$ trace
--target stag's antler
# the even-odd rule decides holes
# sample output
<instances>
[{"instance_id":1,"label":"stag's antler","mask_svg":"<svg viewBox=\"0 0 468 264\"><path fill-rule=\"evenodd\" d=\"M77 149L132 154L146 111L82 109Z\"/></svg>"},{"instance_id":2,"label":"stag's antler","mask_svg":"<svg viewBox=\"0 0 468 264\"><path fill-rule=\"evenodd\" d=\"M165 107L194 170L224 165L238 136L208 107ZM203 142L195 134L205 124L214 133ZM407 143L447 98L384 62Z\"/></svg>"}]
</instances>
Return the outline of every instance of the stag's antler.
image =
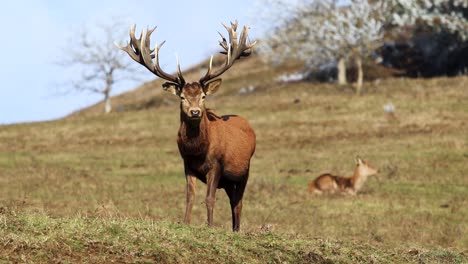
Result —
<instances>
[{"instance_id":1,"label":"stag's antler","mask_svg":"<svg viewBox=\"0 0 468 264\"><path fill-rule=\"evenodd\" d=\"M208 70L205 76L200 79L199 81L203 86L212 81L230 68L234 63L238 59L242 57L247 57L252 53L252 49L256 42L251 43L247 44L248 34L247 36L248 28L244 26L238 41L236 29L237 30L238 23L237 21L234 23L231 22L231 28L223 24L227 31L229 35L229 44L225 37L220 33L219 33L222 39L219 43L222 48L225 50L220 53L228 55L227 56L225 63L223 67L212 73L212 66L213 56L211 57Z\"/></svg>"},{"instance_id":2,"label":"stag's antler","mask_svg":"<svg viewBox=\"0 0 468 264\"><path fill-rule=\"evenodd\" d=\"M185 85L185 81L182 75L179 62L177 62L177 76L173 75L167 73L162 70L159 64L159 49L164 45L165 41L160 44L161 45L156 45L154 49L150 49L150 37L151 35L157 27L155 27L152 29L143 30L138 40L135 36L136 25L131 27L129 34L130 36L130 43L123 47L115 43L116 46L127 53L132 59L144 66L150 71L159 77L163 79L169 81L162 86L166 87L170 85L176 85L180 89ZM154 58L156 63L152 62Z\"/></svg>"}]
</instances>

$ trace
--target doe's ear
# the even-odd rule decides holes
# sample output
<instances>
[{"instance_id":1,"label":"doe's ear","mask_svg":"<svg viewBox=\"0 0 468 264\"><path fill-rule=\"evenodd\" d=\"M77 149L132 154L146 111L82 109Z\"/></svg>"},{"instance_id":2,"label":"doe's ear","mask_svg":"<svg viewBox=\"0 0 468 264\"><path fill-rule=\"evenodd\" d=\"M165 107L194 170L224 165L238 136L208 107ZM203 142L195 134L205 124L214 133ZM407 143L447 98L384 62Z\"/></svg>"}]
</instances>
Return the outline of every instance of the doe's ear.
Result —
<instances>
[{"instance_id":1,"label":"doe's ear","mask_svg":"<svg viewBox=\"0 0 468 264\"><path fill-rule=\"evenodd\" d=\"M358 165L362 164L362 160L358 155L355 160L356 160L356 164Z\"/></svg>"},{"instance_id":2,"label":"doe's ear","mask_svg":"<svg viewBox=\"0 0 468 264\"><path fill-rule=\"evenodd\" d=\"M162 85L164 90L165 91L166 91L171 93L175 95L180 95L180 91L179 87L175 84L167 82L166 82Z\"/></svg>"},{"instance_id":3,"label":"doe's ear","mask_svg":"<svg viewBox=\"0 0 468 264\"><path fill-rule=\"evenodd\" d=\"M211 82L206 85L204 90L205 94L210 95L210 94L214 94L219 88L222 82L222 79L217 79Z\"/></svg>"}]
</instances>

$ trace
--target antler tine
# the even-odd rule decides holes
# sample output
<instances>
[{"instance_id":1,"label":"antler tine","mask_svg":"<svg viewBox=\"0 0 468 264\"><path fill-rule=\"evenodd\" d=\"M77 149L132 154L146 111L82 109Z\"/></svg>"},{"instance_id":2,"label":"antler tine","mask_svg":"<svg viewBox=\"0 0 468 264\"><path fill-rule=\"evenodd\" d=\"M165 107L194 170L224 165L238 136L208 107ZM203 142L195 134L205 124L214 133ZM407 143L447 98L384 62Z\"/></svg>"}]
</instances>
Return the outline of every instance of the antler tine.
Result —
<instances>
[{"instance_id":1,"label":"antler tine","mask_svg":"<svg viewBox=\"0 0 468 264\"><path fill-rule=\"evenodd\" d=\"M181 69L180 64L180 62L178 56L177 57L177 74L180 81L182 81L182 83L185 83L185 79L183 78Z\"/></svg>"},{"instance_id":2,"label":"antler tine","mask_svg":"<svg viewBox=\"0 0 468 264\"><path fill-rule=\"evenodd\" d=\"M241 33L240 39L240 43L244 43L244 45L247 41L247 35L248 27L247 29L244 25L242 32ZM247 50L241 50L240 53L241 54Z\"/></svg>"},{"instance_id":3,"label":"antler tine","mask_svg":"<svg viewBox=\"0 0 468 264\"><path fill-rule=\"evenodd\" d=\"M149 48L151 46L150 43L150 37L153 32L157 29L157 26L156 26L151 29L147 29L147 39L145 43L145 47L146 46ZM155 55L152 53L156 50L154 49L149 49L152 60L153 59L155 58ZM162 44L159 44L161 45L165 42L164 40ZM143 34L143 31L140 33ZM139 37L142 38L142 37L143 36Z\"/></svg>"},{"instance_id":4,"label":"antler tine","mask_svg":"<svg viewBox=\"0 0 468 264\"><path fill-rule=\"evenodd\" d=\"M116 42L114 42L114 45L120 49L126 52L131 58L137 62L140 62L139 57L140 48L134 46L135 43L139 43L137 42L134 34L135 32L135 25L134 25L130 28L129 33L130 39L130 43L128 43L128 41L126 46L122 46L120 45Z\"/></svg>"},{"instance_id":5,"label":"antler tine","mask_svg":"<svg viewBox=\"0 0 468 264\"><path fill-rule=\"evenodd\" d=\"M116 46L127 53L131 58L145 67L154 74L170 83L175 85L179 88L185 86L185 81L182 75L180 68L180 64L178 64L178 71L177 76L173 75L167 73L162 70L159 64L159 50L165 42L164 40L160 45L156 45L154 49L150 49L150 38L152 33L156 30L157 26L151 29L143 30L140 34L140 38L136 38L135 34L136 28L136 24L131 27L129 34L130 36L130 43L123 47L115 43ZM155 59L155 62L152 60Z\"/></svg>"},{"instance_id":6,"label":"antler tine","mask_svg":"<svg viewBox=\"0 0 468 264\"><path fill-rule=\"evenodd\" d=\"M154 67L155 67L155 74L164 79L167 80L172 83L176 84L180 87L183 87L185 83L185 79L183 78L178 59L177 60L177 78L176 76L165 73L160 66L159 61L159 51L161 48L165 43L165 41L163 41L160 45L156 45L154 51L154 55L156 63Z\"/></svg>"},{"instance_id":7,"label":"antler tine","mask_svg":"<svg viewBox=\"0 0 468 264\"><path fill-rule=\"evenodd\" d=\"M146 68L160 77L156 71L154 65L153 61L151 57L151 49L149 48L150 42L150 38L152 31L150 30L143 30L141 34L140 42L141 50L141 54L140 58L141 58L143 63L142 63ZM157 50L156 53L157 55Z\"/></svg>"},{"instance_id":8,"label":"antler tine","mask_svg":"<svg viewBox=\"0 0 468 264\"><path fill-rule=\"evenodd\" d=\"M223 54L227 54L226 52L227 50L228 49L228 45L225 37L224 36L224 35L219 32L217 33L221 36L222 40L223 41L219 41L219 45L222 47L223 47L224 50L226 50L226 51L222 51L221 53Z\"/></svg>"},{"instance_id":9,"label":"antler tine","mask_svg":"<svg viewBox=\"0 0 468 264\"><path fill-rule=\"evenodd\" d=\"M236 33L237 25L237 21L234 23L231 22L231 28L223 24L223 25L226 29L228 32L230 43L232 47L233 45L235 49L236 48L238 43L237 42L237 31Z\"/></svg>"},{"instance_id":10,"label":"antler tine","mask_svg":"<svg viewBox=\"0 0 468 264\"><path fill-rule=\"evenodd\" d=\"M255 42L247 44L248 34L248 27L244 26L238 40L237 31L238 22L236 21L231 23L231 27L222 24L228 32L229 40L229 44L225 36L218 32L222 40L218 43L224 50L220 52L227 55L226 60L223 67L212 73L212 57L210 60L210 64L207 73L200 79L200 83L206 84L212 81L230 68L236 61L242 57L246 57L250 55L253 47L257 43Z\"/></svg>"}]
</instances>

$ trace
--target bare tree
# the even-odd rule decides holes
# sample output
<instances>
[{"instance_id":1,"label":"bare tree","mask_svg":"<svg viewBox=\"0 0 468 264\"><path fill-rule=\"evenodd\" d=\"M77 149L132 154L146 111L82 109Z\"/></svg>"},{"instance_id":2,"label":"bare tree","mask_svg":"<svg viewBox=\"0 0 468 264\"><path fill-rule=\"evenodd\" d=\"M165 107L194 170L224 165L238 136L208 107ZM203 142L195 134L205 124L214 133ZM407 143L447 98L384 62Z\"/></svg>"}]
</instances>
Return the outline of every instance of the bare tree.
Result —
<instances>
[{"instance_id":1,"label":"bare tree","mask_svg":"<svg viewBox=\"0 0 468 264\"><path fill-rule=\"evenodd\" d=\"M140 70L118 49L112 44L117 40L123 39L128 33L122 29L127 27L127 23L119 19L113 19L107 23L96 23L92 28L84 26L78 33L73 35L68 46L64 48L64 59L59 62L59 65L65 67L69 70L73 71L73 77L66 83L71 84L72 89L81 92L88 92L102 94L104 103L104 110L106 114L112 111L111 100L111 96L116 84L131 80L138 80Z\"/></svg>"}]
</instances>

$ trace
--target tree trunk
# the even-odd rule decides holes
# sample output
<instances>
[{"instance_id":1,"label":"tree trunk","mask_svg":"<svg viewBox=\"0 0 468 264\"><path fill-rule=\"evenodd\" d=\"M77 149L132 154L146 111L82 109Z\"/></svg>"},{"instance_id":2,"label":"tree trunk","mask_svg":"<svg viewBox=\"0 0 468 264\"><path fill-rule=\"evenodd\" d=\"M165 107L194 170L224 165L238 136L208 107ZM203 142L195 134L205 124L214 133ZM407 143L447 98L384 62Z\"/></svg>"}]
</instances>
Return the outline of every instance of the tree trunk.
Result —
<instances>
[{"instance_id":1,"label":"tree trunk","mask_svg":"<svg viewBox=\"0 0 468 264\"><path fill-rule=\"evenodd\" d=\"M361 95L363 83L363 73L362 64L362 60L358 55L355 59L356 64L357 68L357 76L356 93L357 95Z\"/></svg>"},{"instance_id":2,"label":"tree trunk","mask_svg":"<svg viewBox=\"0 0 468 264\"><path fill-rule=\"evenodd\" d=\"M345 85L347 84L346 71L346 62L344 57L342 58L340 58L338 62L338 84L341 85Z\"/></svg>"},{"instance_id":3,"label":"tree trunk","mask_svg":"<svg viewBox=\"0 0 468 264\"><path fill-rule=\"evenodd\" d=\"M112 68L107 72L106 73L106 87L104 91L105 99L105 113L107 114L111 112L112 110L111 102L110 97L110 93L113 83L113 68Z\"/></svg>"},{"instance_id":4,"label":"tree trunk","mask_svg":"<svg viewBox=\"0 0 468 264\"><path fill-rule=\"evenodd\" d=\"M104 101L105 105L105 112L106 114L111 112L112 110L111 102L110 98L109 89L105 89L107 90L104 92L105 97Z\"/></svg>"}]
</instances>

